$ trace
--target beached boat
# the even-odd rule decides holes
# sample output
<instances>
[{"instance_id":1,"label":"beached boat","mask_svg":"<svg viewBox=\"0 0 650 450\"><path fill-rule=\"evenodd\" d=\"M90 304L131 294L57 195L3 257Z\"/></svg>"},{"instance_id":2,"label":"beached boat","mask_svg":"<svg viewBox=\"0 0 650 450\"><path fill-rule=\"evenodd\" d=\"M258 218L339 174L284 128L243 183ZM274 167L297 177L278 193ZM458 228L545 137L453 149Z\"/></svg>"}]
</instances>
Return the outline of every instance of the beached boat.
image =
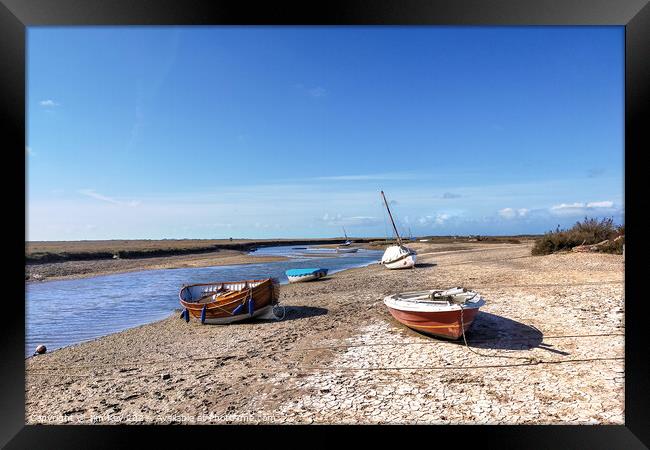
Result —
<instances>
[{"instance_id":1,"label":"beached boat","mask_svg":"<svg viewBox=\"0 0 650 450\"><path fill-rule=\"evenodd\" d=\"M416 261L416 252L413 250L403 245L395 245L387 248L382 256L381 263L382 264L389 269L395 269L414 268Z\"/></svg>"},{"instance_id":2,"label":"beached boat","mask_svg":"<svg viewBox=\"0 0 650 450\"><path fill-rule=\"evenodd\" d=\"M485 301L478 293L459 288L444 290L435 290L401 293L385 297L384 302L392 316L401 323L413 329L430 335L452 339L458 339L468 330Z\"/></svg>"},{"instance_id":3,"label":"beached boat","mask_svg":"<svg viewBox=\"0 0 650 450\"><path fill-rule=\"evenodd\" d=\"M344 243L341 244L341 246L350 246L352 242L348 238L344 227L342 227L343 229L344 234L345 238L346 239Z\"/></svg>"},{"instance_id":4,"label":"beached boat","mask_svg":"<svg viewBox=\"0 0 650 450\"><path fill-rule=\"evenodd\" d=\"M220 282L188 285L182 287L179 293L179 298L183 311L182 317L188 322L191 317L201 321L201 323L218 324L231 323L253 317L264 318L273 318L272 307L278 303L279 293L279 285L277 280L269 278L258 280L247 280L231 282Z\"/></svg>"},{"instance_id":5,"label":"beached boat","mask_svg":"<svg viewBox=\"0 0 650 450\"><path fill-rule=\"evenodd\" d=\"M346 247L337 247L336 250L337 253L354 253L358 251L359 250L358 248Z\"/></svg>"},{"instance_id":6,"label":"beached boat","mask_svg":"<svg viewBox=\"0 0 650 450\"><path fill-rule=\"evenodd\" d=\"M309 281L318 279L326 276L329 269L319 268L307 268L305 269L292 269L285 271L285 273L290 283Z\"/></svg>"},{"instance_id":7,"label":"beached boat","mask_svg":"<svg viewBox=\"0 0 650 450\"><path fill-rule=\"evenodd\" d=\"M416 261L416 252L408 247L404 246L394 221L389 207L383 191L380 191L387 210L396 236L398 245L390 246L386 249L380 263L389 269L395 269L414 268Z\"/></svg>"}]
</instances>

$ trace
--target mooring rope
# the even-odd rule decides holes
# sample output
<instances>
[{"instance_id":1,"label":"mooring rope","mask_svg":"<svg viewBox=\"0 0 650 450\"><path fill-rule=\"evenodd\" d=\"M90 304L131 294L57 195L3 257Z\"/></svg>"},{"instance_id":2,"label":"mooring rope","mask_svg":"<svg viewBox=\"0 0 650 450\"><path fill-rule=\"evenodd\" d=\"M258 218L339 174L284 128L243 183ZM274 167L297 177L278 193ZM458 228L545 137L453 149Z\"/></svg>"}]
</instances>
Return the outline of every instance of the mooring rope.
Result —
<instances>
[{"instance_id":1,"label":"mooring rope","mask_svg":"<svg viewBox=\"0 0 650 450\"><path fill-rule=\"evenodd\" d=\"M515 364L477 365L450 366L407 366L385 367L360 367L326 366L283 367L289 374L296 373L302 373L312 371L347 371L351 372L360 371L390 371L413 370L419 371L426 370L466 370L515 367L524 367L536 365L555 365L573 363L582 363L625 360L625 357L601 357L599 358L586 358L566 360L535 360L531 362ZM277 370L277 367L273 367L269 365L255 365L246 369L262 372ZM72 374L68 373L63 376L85 378L96 377L96 374ZM124 377L103 377L101 381L112 380L120 380ZM30 375L51 375L44 372L39 373L35 372Z\"/></svg>"},{"instance_id":2,"label":"mooring rope","mask_svg":"<svg viewBox=\"0 0 650 450\"><path fill-rule=\"evenodd\" d=\"M209 356L193 356L177 357L172 360L168 359L147 361L142 361L127 363L112 363L94 364L74 366L62 366L35 368L27 368L26 371L31 372L36 372L40 371L49 372L59 370L82 369L102 369L116 367L127 367L162 364L168 364L172 362L185 360L198 361L216 360L223 359L227 360L245 357L252 355L243 354L232 354ZM328 346L284 349L252 356L269 357L280 353L295 352L303 352L327 350L332 351L340 349L367 347L420 345L431 345L431 341L423 342L406 342L384 343L368 344L364 343L360 344L348 344ZM546 336L543 339L557 339L580 338L598 337L607 336L625 336L621 333L604 333L606 334L582 335L568 335ZM516 339L508 338L507 342L526 342L536 338L522 338ZM495 339L483 339L475 342L488 342L501 339L497 338ZM482 356L495 356L493 355L484 355L474 352Z\"/></svg>"},{"instance_id":3,"label":"mooring rope","mask_svg":"<svg viewBox=\"0 0 650 450\"><path fill-rule=\"evenodd\" d=\"M468 345L465 332L464 321L464 309L463 304L459 305L461 313L460 315L461 321L461 326L462 334L465 345L467 349L476 354L480 356L487 357L492 357L507 358L514 359L525 360L529 362L529 364L538 364L539 360L533 357L513 356L508 355L488 354L484 354L474 350Z\"/></svg>"}]
</instances>

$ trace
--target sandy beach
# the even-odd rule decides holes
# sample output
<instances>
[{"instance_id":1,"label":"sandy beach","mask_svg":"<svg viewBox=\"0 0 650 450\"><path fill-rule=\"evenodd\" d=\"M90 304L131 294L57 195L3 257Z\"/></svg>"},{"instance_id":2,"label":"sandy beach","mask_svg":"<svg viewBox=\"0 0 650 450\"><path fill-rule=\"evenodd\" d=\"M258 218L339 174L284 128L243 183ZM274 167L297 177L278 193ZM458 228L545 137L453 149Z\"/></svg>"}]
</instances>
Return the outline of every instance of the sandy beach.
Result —
<instances>
[{"instance_id":1,"label":"sandy beach","mask_svg":"<svg viewBox=\"0 0 650 450\"><path fill-rule=\"evenodd\" d=\"M246 322L220 327L183 322L176 311L168 319L26 359L26 423L140 423L293 423L560 424L624 424L624 263L620 254L568 253L531 257L531 244L459 244L452 250L442 249L441 244L410 243L418 252L417 269L392 272L378 265L340 272L319 281L282 286L280 301L286 308L285 320ZM461 286L481 292L487 302L467 335L469 345L424 336L396 323L381 300L394 292Z\"/></svg>"}]
</instances>

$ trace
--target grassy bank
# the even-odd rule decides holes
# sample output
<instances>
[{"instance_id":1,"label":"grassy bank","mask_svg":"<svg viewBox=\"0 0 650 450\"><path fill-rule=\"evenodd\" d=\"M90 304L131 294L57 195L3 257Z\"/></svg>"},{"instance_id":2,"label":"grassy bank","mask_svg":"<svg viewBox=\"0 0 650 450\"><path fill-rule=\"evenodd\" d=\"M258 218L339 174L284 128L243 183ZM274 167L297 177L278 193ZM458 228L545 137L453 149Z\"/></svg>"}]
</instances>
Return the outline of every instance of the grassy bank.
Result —
<instances>
[{"instance_id":1,"label":"grassy bank","mask_svg":"<svg viewBox=\"0 0 650 450\"><path fill-rule=\"evenodd\" d=\"M196 240L192 239L166 240L109 240L87 241L34 241L26 243L25 259L27 264L32 264L58 262L115 259L133 259L217 252L223 250L232 250L244 252L248 252L260 247L279 245L311 245L341 243L343 239L305 239L299 240L287 239L250 240L242 239ZM354 242L367 242L373 239L358 239Z\"/></svg>"}]
</instances>

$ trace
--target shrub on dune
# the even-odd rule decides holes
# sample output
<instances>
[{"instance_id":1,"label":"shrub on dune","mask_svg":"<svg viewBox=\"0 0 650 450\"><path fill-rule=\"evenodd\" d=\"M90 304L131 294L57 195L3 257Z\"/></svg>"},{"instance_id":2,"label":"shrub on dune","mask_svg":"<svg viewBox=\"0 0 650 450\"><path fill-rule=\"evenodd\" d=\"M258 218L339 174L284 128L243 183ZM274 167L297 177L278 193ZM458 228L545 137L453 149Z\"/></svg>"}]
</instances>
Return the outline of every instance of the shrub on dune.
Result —
<instances>
[{"instance_id":1,"label":"shrub on dune","mask_svg":"<svg viewBox=\"0 0 650 450\"><path fill-rule=\"evenodd\" d=\"M589 250L598 252L622 254L624 241L624 225L615 225L612 218L605 218L599 221L598 219L585 217L584 221L578 222L571 228L563 231L559 227L554 231L547 232L544 236L537 240L532 250L532 255L543 255L561 251L569 251L576 247L587 246L592 246Z\"/></svg>"}]
</instances>

